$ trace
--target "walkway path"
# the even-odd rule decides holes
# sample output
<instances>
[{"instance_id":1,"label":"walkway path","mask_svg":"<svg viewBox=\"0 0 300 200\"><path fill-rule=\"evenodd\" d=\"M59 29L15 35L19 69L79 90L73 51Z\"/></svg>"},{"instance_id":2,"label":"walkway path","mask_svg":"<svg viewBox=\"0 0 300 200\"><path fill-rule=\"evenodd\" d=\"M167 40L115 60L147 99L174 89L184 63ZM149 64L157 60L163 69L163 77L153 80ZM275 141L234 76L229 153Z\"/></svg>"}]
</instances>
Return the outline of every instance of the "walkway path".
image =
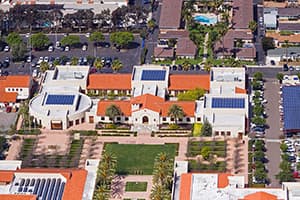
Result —
<instances>
[{"instance_id":1,"label":"walkway path","mask_svg":"<svg viewBox=\"0 0 300 200\"><path fill-rule=\"evenodd\" d=\"M12 140L10 144L11 145L8 151L8 153L6 159L7 160L16 160L18 156L22 146L22 139L18 140Z\"/></svg>"},{"instance_id":2,"label":"walkway path","mask_svg":"<svg viewBox=\"0 0 300 200\"><path fill-rule=\"evenodd\" d=\"M207 45L209 37L209 31L207 34L206 32L204 44L203 57L203 62L206 62L207 56Z\"/></svg>"}]
</instances>

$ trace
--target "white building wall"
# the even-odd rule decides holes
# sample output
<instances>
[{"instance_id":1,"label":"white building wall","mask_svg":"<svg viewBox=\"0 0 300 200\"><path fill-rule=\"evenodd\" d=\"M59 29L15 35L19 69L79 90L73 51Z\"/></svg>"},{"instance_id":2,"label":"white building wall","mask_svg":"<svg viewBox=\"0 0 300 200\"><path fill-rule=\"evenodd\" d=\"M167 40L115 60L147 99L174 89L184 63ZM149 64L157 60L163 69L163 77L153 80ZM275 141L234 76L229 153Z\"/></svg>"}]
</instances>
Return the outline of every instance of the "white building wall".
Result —
<instances>
[{"instance_id":1,"label":"white building wall","mask_svg":"<svg viewBox=\"0 0 300 200\"><path fill-rule=\"evenodd\" d=\"M7 87L6 89L5 87L5 92L16 92L18 93L17 98L19 100L23 100L29 98L30 94L30 90L29 88L19 87Z\"/></svg>"},{"instance_id":2,"label":"white building wall","mask_svg":"<svg viewBox=\"0 0 300 200\"><path fill-rule=\"evenodd\" d=\"M148 124L151 125L156 125L160 124L160 117L158 112L155 112L151 110L147 109L143 109L141 110L140 110L132 112L132 122L135 124L143 124L143 117L148 117Z\"/></svg>"}]
</instances>

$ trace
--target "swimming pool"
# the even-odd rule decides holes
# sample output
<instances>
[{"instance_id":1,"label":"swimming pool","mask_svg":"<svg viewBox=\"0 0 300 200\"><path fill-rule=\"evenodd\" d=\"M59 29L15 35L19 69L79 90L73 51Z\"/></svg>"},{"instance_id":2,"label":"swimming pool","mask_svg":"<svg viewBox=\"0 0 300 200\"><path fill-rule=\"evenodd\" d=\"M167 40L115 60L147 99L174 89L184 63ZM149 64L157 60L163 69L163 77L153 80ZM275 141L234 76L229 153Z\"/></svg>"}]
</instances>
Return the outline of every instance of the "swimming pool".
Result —
<instances>
[{"instance_id":1,"label":"swimming pool","mask_svg":"<svg viewBox=\"0 0 300 200\"><path fill-rule=\"evenodd\" d=\"M217 17L215 16L209 17L202 15L198 15L194 17L194 19L195 21L200 23L202 24L209 25L213 25L217 23Z\"/></svg>"}]
</instances>

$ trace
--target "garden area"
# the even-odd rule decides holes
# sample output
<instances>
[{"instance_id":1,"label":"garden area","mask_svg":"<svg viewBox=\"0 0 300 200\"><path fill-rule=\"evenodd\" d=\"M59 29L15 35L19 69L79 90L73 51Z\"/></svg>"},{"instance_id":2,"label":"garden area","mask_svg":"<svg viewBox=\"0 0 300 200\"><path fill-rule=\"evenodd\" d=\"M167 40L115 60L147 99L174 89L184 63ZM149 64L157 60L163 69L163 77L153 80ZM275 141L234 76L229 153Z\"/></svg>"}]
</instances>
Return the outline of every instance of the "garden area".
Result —
<instances>
[{"instance_id":1,"label":"garden area","mask_svg":"<svg viewBox=\"0 0 300 200\"><path fill-rule=\"evenodd\" d=\"M23 161L22 163L23 167L46 167L44 168L58 167L71 168L78 167L79 162L82 149L83 145L84 139L81 139L77 140L73 139L71 142L69 151L66 155L50 154L35 154L36 143L36 139L30 139L32 138L28 139L24 139L21 150L19 156L18 160L19 159Z\"/></svg>"},{"instance_id":2,"label":"garden area","mask_svg":"<svg viewBox=\"0 0 300 200\"><path fill-rule=\"evenodd\" d=\"M126 182L125 189L126 192L145 192L147 189L147 182Z\"/></svg>"},{"instance_id":3,"label":"garden area","mask_svg":"<svg viewBox=\"0 0 300 200\"><path fill-rule=\"evenodd\" d=\"M188 148L187 157L189 157L189 170L192 171L217 171L224 172L226 169L226 164L225 160L226 154L226 147L227 145L225 141L189 141L188 144Z\"/></svg>"},{"instance_id":4,"label":"garden area","mask_svg":"<svg viewBox=\"0 0 300 200\"><path fill-rule=\"evenodd\" d=\"M109 143L105 143L104 151L107 153L111 153L115 155L117 159L116 173L121 175L134 174L145 175L149 175L153 174L153 170L154 162L155 158L159 153L164 152L174 159L177 154L179 146L178 144L153 145L135 144L125 144Z\"/></svg>"}]
</instances>

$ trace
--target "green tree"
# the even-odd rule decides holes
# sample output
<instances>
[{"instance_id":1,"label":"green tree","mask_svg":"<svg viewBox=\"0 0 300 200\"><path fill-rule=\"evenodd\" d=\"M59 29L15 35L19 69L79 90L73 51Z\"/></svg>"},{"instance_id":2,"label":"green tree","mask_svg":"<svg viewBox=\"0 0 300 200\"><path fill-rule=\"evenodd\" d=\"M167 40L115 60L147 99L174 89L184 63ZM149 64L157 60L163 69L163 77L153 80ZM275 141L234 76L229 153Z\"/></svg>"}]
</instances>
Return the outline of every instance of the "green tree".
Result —
<instances>
[{"instance_id":1,"label":"green tree","mask_svg":"<svg viewBox=\"0 0 300 200\"><path fill-rule=\"evenodd\" d=\"M14 61L20 61L24 60L25 56L26 52L27 54L27 49L25 43L23 42L19 42L21 43L13 43L11 46L12 52L11 50L12 56Z\"/></svg>"},{"instance_id":2,"label":"green tree","mask_svg":"<svg viewBox=\"0 0 300 200\"><path fill-rule=\"evenodd\" d=\"M76 35L69 35L61 39L61 41L60 41L62 46L76 46L80 44L80 37Z\"/></svg>"},{"instance_id":3,"label":"green tree","mask_svg":"<svg viewBox=\"0 0 300 200\"><path fill-rule=\"evenodd\" d=\"M182 108L183 107L178 106L180 105L174 104L170 106L168 112L168 116L172 118L174 118L175 122L175 124L177 124L177 120L184 117L184 112Z\"/></svg>"},{"instance_id":4,"label":"green tree","mask_svg":"<svg viewBox=\"0 0 300 200\"><path fill-rule=\"evenodd\" d=\"M109 117L114 123L115 121L115 117L120 116L122 113L119 107L114 104L111 104L110 106L106 108L105 115Z\"/></svg>"},{"instance_id":5,"label":"green tree","mask_svg":"<svg viewBox=\"0 0 300 200\"><path fill-rule=\"evenodd\" d=\"M117 48L124 48L130 44L130 43L134 41L134 37L133 33L127 32L115 32L110 34L110 38L111 42L115 44L116 46L117 44Z\"/></svg>"},{"instance_id":6,"label":"green tree","mask_svg":"<svg viewBox=\"0 0 300 200\"><path fill-rule=\"evenodd\" d=\"M286 152L288 149L288 148L287 144L283 143L281 143L280 148L282 152Z\"/></svg>"},{"instance_id":7,"label":"green tree","mask_svg":"<svg viewBox=\"0 0 300 200\"><path fill-rule=\"evenodd\" d=\"M104 64L101 60L102 59L96 58L94 61L93 65L96 69L101 70L103 68Z\"/></svg>"},{"instance_id":8,"label":"green tree","mask_svg":"<svg viewBox=\"0 0 300 200\"><path fill-rule=\"evenodd\" d=\"M256 161L260 161L263 162L265 158L265 153L263 151L259 150L260 151L255 151L254 153L254 157Z\"/></svg>"},{"instance_id":9,"label":"green tree","mask_svg":"<svg viewBox=\"0 0 300 200\"><path fill-rule=\"evenodd\" d=\"M258 116L256 116L252 118L252 122L257 125L265 125L266 121L265 119Z\"/></svg>"},{"instance_id":10,"label":"green tree","mask_svg":"<svg viewBox=\"0 0 300 200\"><path fill-rule=\"evenodd\" d=\"M76 57L72 57L71 61L71 65L78 65L78 58Z\"/></svg>"},{"instance_id":11,"label":"green tree","mask_svg":"<svg viewBox=\"0 0 300 200\"><path fill-rule=\"evenodd\" d=\"M266 172L264 168L259 168L255 170L254 175L254 176L256 180L257 181L261 182L265 182L267 178L267 176Z\"/></svg>"},{"instance_id":12,"label":"green tree","mask_svg":"<svg viewBox=\"0 0 300 200\"><path fill-rule=\"evenodd\" d=\"M123 66L120 60L117 59L112 62L112 66L111 66L114 72L116 72L122 69Z\"/></svg>"},{"instance_id":13,"label":"green tree","mask_svg":"<svg viewBox=\"0 0 300 200\"><path fill-rule=\"evenodd\" d=\"M261 72L255 72L253 76L255 80L262 81L263 79L263 73Z\"/></svg>"},{"instance_id":14,"label":"green tree","mask_svg":"<svg viewBox=\"0 0 300 200\"><path fill-rule=\"evenodd\" d=\"M201 149L201 153L200 153L204 160L208 160L210 157L212 150L210 146L205 146Z\"/></svg>"},{"instance_id":15,"label":"green tree","mask_svg":"<svg viewBox=\"0 0 300 200\"><path fill-rule=\"evenodd\" d=\"M251 20L248 25L248 28L253 32L255 32L257 28L257 24L256 21L252 20Z\"/></svg>"},{"instance_id":16,"label":"green tree","mask_svg":"<svg viewBox=\"0 0 300 200\"><path fill-rule=\"evenodd\" d=\"M172 38L168 40L168 46L173 48L173 46L174 48L177 42L177 40L173 38Z\"/></svg>"},{"instance_id":17,"label":"green tree","mask_svg":"<svg viewBox=\"0 0 300 200\"><path fill-rule=\"evenodd\" d=\"M205 93L205 90L204 89L196 88L194 90L190 90L186 92L178 94L177 98L179 102L180 101L192 101L199 100L199 98L203 97Z\"/></svg>"},{"instance_id":18,"label":"green tree","mask_svg":"<svg viewBox=\"0 0 300 200\"><path fill-rule=\"evenodd\" d=\"M13 45L22 43L22 41L23 41L21 37L18 33L14 32L13 32L9 34L6 39L6 43L8 44L10 44L8 45L12 47Z\"/></svg>"},{"instance_id":19,"label":"green tree","mask_svg":"<svg viewBox=\"0 0 300 200\"><path fill-rule=\"evenodd\" d=\"M201 131L201 136L212 136L212 126L207 119L204 119L203 126L202 124Z\"/></svg>"},{"instance_id":20,"label":"green tree","mask_svg":"<svg viewBox=\"0 0 300 200\"><path fill-rule=\"evenodd\" d=\"M48 37L48 36L41 32L39 33L33 34L30 39L30 42L33 48L37 50L41 50L46 48L50 43L50 41Z\"/></svg>"},{"instance_id":21,"label":"green tree","mask_svg":"<svg viewBox=\"0 0 300 200\"><path fill-rule=\"evenodd\" d=\"M156 27L157 26L155 20L154 19L150 19L147 23L147 28L152 32Z\"/></svg>"},{"instance_id":22,"label":"green tree","mask_svg":"<svg viewBox=\"0 0 300 200\"><path fill-rule=\"evenodd\" d=\"M283 73L277 73L276 78L278 79L279 83L282 83L284 75Z\"/></svg>"},{"instance_id":23,"label":"green tree","mask_svg":"<svg viewBox=\"0 0 300 200\"><path fill-rule=\"evenodd\" d=\"M265 52L270 49L274 49L275 48L275 44L273 38L271 37L263 37L262 40L262 45Z\"/></svg>"},{"instance_id":24,"label":"green tree","mask_svg":"<svg viewBox=\"0 0 300 200\"><path fill-rule=\"evenodd\" d=\"M264 111L264 107L261 105L256 105L258 106L254 106L253 111L254 115L257 116L261 116L262 115Z\"/></svg>"},{"instance_id":25,"label":"green tree","mask_svg":"<svg viewBox=\"0 0 300 200\"><path fill-rule=\"evenodd\" d=\"M96 49L97 51L97 43L98 43L105 40L105 39L104 35L100 32L98 31L93 32L90 36L89 39L89 41L90 41L94 43L94 56L98 55L97 54Z\"/></svg>"},{"instance_id":26,"label":"green tree","mask_svg":"<svg viewBox=\"0 0 300 200\"><path fill-rule=\"evenodd\" d=\"M47 71L49 68L50 67L48 62L44 62L44 61L40 63L40 70L43 72Z\"/></svg>"}]
</instances>

